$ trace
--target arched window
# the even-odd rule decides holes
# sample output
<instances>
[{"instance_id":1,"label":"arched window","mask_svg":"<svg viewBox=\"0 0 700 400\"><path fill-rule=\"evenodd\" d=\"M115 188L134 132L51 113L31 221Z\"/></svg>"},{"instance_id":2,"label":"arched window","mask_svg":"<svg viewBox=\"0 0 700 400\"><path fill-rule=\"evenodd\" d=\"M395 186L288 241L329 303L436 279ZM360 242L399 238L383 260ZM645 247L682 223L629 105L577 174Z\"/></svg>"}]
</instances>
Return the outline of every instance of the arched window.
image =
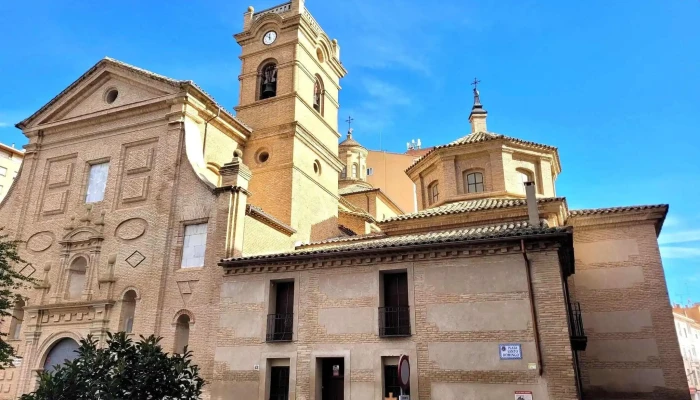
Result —
<instances>
[{"instance_id":1,"label":"arched window","mask_svg":"<svg viewBox=\"0 0 700 400\"><path fill-rule=\"evenodd\" d=\"M352 169L352 178L356 179L358 176L358 166L357 164L353 164Z\"/></svg>"},{"instance_id":2,"label":"arched window","mask_svg":"<svg viewBox=\"0 0 700 400\"><path fill-rule=\"evenodd\" d=\"M435 204L439 199L439 192L438 181L433 181L428 187L429 200L429 204Z\"/></svg>"},{"instance_id":3,"label":"arched window","mask_svg":"<svg viewBox=\"0 0 700 400\"><path fill-rule=\"evenodd\" d=\"M136 292L133 290L128 290L124 295L122 300L122 304L120 320L120 330L129 333L133 333L133 324L135 315L136 301Z\"/></svg>"},{"instance_id":4,"label":"arched window","mask_svg":"<svg viewBox=\"0 0 700 400\"><path fill-rule=\"evenodd\" d=\"M483 174L480 172L464 172L464 185L466 189L467 193L479 193L484 192L484 187Z\"/></svg>"},{"instance_id":5,"label":"arched window","mask_svg":"<svg viewBox=\"0 0 700 400\"><path fill-rule=\"evenodd\" d=\"M341 175L341 178L346 178L347 174L347 166L343 166L343 170L342 168L340 175Z\"/></svg>"},{"instance_id":6,"label":"arched window","mask_svg":"<svg viewBox=\"0 0 700 400\"><path fill-rule=\"evenodd\" d=\"M10 325L9 335L11 339L20 339L20 335L23 321L24 317L24 311L25 303L22 299L18 299L15 303L13 311L12 318Z\"/></svg>"},{"instance_id":7,"label":"arched window","mask_svg":"<svg viewBox=\"0 0 700 400\"><path fill-rule=\"evenodd\" d=\"M526 169L518 168L516 171L518 174L520 182L521 182L520 189L523 193L525 192L525 188L524 183L527 182L534 182L534 175L530 171Z\"/></svg>"},{"instance_id":8,"label":"arched window","mask_svg":"<svg viewBox=\"0 0 700 400\"><path fill-rule=\"evenodd\" d=\"M79 299L84 289L86 276L87 260L83 257L79 257L74 259L69 268L67 298L72 299Z\"/></svg>"},{"instance_id":9,"label":"arched window","mask_svg":"<svg viewBox=\"0 0 700 400\"><path fill-rule=\"evenodd\" d=\"M261 100L271 98L276 96L277 88L277 66L274 62L269 62L263 66L260 70L259 81L259 99Z\"/></svg>"},{"instance_id":10,"label":"arched window","mask_svg":"<svg viewBox=\"0 0 700 400\"><path fill-rule=\"evenodd\" d=\"M323 115L324 106L324 88L323 83L321 78L317 75L315 80L314 87L314 97L313 106L315 110Z\"/></svg>"},{"instance_id":11,"label":"arched window","mask_svg":"<svg viewBox=\"0 0 700 400\"><path fill-rule=\"evenodd\" d=\"M68 361L73 360L78 357L77 351L80 345L74 340L70 338L64 338L57 342L52 346L45 359L43 368L45 372L53 372L56 367Z\"/></svg>"},{"instance_id":12,"label":"arched window","mask_svg":"<svg viewBox=\"0 0 700 400\"><path fill-rule=\"evenodd\" d=\"M189 338L190 322L190 318L187 314L183 314L178 317L176 324L175 341L175 347L174 352L181 354L185 352L185 348L188 344Z\"/></svg>"}]
</instances>

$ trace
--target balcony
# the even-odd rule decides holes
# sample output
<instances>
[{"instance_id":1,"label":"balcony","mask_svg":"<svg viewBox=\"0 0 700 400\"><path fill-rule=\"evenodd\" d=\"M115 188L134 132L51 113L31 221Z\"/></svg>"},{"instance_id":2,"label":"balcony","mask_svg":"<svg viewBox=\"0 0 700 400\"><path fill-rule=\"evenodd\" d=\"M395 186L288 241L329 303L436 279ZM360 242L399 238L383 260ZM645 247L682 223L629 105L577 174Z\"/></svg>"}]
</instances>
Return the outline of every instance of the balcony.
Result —
<instances>
[{"instance_id":1,"label":"balcony","mask_svg":"<svg viewBox=\"0 0 700 400\"><path fill-rule=\"evenodd\" d=\"M587 338L585 334L582 318L580 303L576 302L570 304L570 307L571 343L573 350L578 351L585 351L587 346Z\"/></svg>"},{"instance_id":2,"label":"balcony","mask_svg":"<svg viewBox=\"0 0 700 400\"><path fill-rule=\"evenodd\" d=\"M278 342L291 341L293 337L293 314L269 314L267 318L267 327L266 342Z\"/></svg>"},{"instance_id":3,"label":"balcony","mask_svg":"<svg viewBox=\"0 0 700 400\"><path fill-rule=\"evenodd\" d=\"M379 337L405 337L411 335L410 318L409 307L379 307Z\"/></svg>"}]
</instances>

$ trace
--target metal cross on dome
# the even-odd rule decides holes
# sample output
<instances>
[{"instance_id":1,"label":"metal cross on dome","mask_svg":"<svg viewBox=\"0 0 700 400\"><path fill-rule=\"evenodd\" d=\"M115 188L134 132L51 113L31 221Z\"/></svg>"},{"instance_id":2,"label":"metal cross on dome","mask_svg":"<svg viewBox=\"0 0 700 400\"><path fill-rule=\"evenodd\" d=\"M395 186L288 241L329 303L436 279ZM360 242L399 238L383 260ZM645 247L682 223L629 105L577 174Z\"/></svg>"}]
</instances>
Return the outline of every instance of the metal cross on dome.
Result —
<instances>
[{"instance_id":1,"label":"metal cross on dome","mask_svg":"<svg viewBox=\"0 0 700 400\"><path fill-rule=\"evenodd\" d=\"M470 84L473 85L475 90L479 89L478 88L478 84L482 82L475 77L473 82Z\"/></svg>"},{"instance_id":2,"label":"metal cross on dome","mask_svg":"<svg viewBox=\"0 0 700 400\"><path fill-rule=\"evenodd\" d=\"M344 121L348 123L348 132L351 129L351 125L354 120L355 119L350 116L349 116L347 120Z\"/></svg>"}]
</instances>

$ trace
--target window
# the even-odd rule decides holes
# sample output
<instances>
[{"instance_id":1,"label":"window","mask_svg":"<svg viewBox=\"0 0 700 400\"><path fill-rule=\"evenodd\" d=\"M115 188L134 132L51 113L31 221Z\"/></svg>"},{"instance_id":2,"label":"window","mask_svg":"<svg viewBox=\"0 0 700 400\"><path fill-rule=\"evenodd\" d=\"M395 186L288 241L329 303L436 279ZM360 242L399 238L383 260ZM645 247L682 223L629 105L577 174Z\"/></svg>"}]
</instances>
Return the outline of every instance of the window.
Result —
<instances>
[{"instance_id":1,"label":"window","mask_svg":"<svg viewBox=\"0 0 700 400\"><path fill-rule=\"evenodd\" d=\"M439 199L439 190L438 183L439 182L435 181L428 186L429 204L435 204Z\"/></svg>"},{"instance_id":2,"label":"window","mask_svg":"<svg viewBox=\"0 0 700 400\"><path fill-rule=\"evenodd\" d=\"M313 164L313 169L315 174L320 175L321 173L321 165L319 160L315 160Z\"/></svg>"},{"instance_id":3,"label":"window","mask_svg":"<svg viewBox=\"0 0 700 400\"><path fill-rule=\"evenodd\" d=\"M355 180L358 176L358 166L357 164L353 164L352 169L352 178L355 178Z\"/></svg>"},{"instance_id":4,"label":"window","mask_svg":"<svg viewBox=\"0 0 700 400\"><path fill-rule=\"evenodd\" d=\"M184 231L184 240L182 253L181 268L202 267L204 266L207 235L207 223L202 223L200 224L196 224L186 225Z\"/></svg>"},{"instance_id":5,"label":"window","mask_svg":"<svg viewBox=\"0 0 700 400\"><path fill-rule=\"evenodd\" d=\"M98 164L94 164L90 166L87 189L86 198L85 203L91 203L98 202L103 200L108 176L109 163L100 163Z\"/></svg>"},{"instance_id":6,"label":"window","mask_svg":"<svg viewBox=\"0 0 700 400\"><path fill-rule=\"evenodd\" d=\"M373 174L373 168L369 167L371 168L367 168L367 172L366 170L367 176L372 176Z\"/></svg>"},{"instance_id":7,"label":"window","mask_svg":"<svg viewBox=\"0 0 700 400\"><path fill-rule=\"evenodd\" d=\"M343 166L342 170L341 171L341 178L346 178L347 174L347 166Z\"/></svg>"},{"instance_id":8,"label":"window","mask_svg":"<svg viewBox=\"0 0 700 400\"><path fill-rule=\"evenodd\" d=\"M465 173L465 186L467 189L467 193L479 193L484 192L484 187L483 174L480 172Z\"/></svg>"},{"instance_id":9,"label":"window","mask_svg":"<svg viewBox=\"0 0 700 400\"><path fill-rule=\"evenodd\" d=\"M5 167L0 167L0 176L4 176L3 177L7 175L7 168Z\"/></svg>"},{"instance_id":10,"label":"window","mask_svg":"<svg viewBox=\"0 0 700 400\"><path fill-rule=\"evenodd\" d=\"M274 97L276 96L277 88L277 68L276 63L272 62L266 64L261 68L260 73L259 79L260 83L259 94L259 99L262 100Z\"/></svg>"},{"instance_id":11,"label":"window","mask_svg":"<svg viewBox=\"0 0 700 400\"><path fill-rule=\"evenodd\" d=\"M317 74L314 86L314 94L313 107L315 110L323 115L324 105L324 90L323 83L320 77Z\"/></svg>"},{"instance_id":12,"label":"window","mask_svg":"<svg viewBox=\"0 0 700 400\"><path fill-rule=\"evenodd\" d=\"M529 182L534 182L534 178L533 174L529 171L525 169L517 169L517 170L521 184L522 182L521 189L524 193L525 192L525 188L524 183Z\"/></svg>"},{"instance_id":13,"label":"window","mask_svg":"<svg viewBox=\"0 0 700 400\"><path fill-rule=\"evenodd\" d=\"M78 299L81 297L85 284L87 264L87 260L83 257L79 257L74 259L69 268L67 298L72 299Z\"/></svg>"},{"instance_id":14,"label":"window","mask_svg":"<svg viewBox=\"0 0 700 400\"><path fill-rule=\"evenodd\" d=\"M23 321L24 317L24 312L25 302L20 298L15 304L10 325L9 335L11 339L20 339L20 335Z\"/></svg>"},{"instance_id":15,"label":"window","mask_svg":"<svg viewBox=\"0 0 700 400\"><path fill-rule=\"evenodd\" d=\"M381 275L382 286L383 292L381 298L382 302L379 311L379 333L380 337L395 336L407 336L411 334L410 325L410 319L408 299L408 283L407 274L404 270L400 272L388 272Z\"/></svg>"},{"instance_id":16,"label":"window","mask_svg":"<svg viewBox=\"0 0 700 400\"><path fill-rule=\"evenodd\" d=\"M178 317L176 322L175 343L175 347L174 352L179 354L183 354L185 352L188 345L189 338L190 324L190 318L187 314L183 314Z\"/></svg>"},{"instance_id":17,"label":"window","mask_svg":"<svg viewBox=\"0 0 700 400\"><path fill-rule=\"evenodd\" d=\"M270 393L269 400L288 400L289 392L289 382L290 366L272 366L270 369Z\"/></svg>"},{"instance_id":18,"label":"window","mask_svg":"<svg viewBox=\"0 0 700 400\"><path fill-rule=\"evenodd\" d=\"M389 398L392 396L397 399L401 393L401 387L398 372L398 357L387 357L383 367L384 382L383 389L385 398ZM410 395L410 386L403 391L403 395Z\"/></svg>"},{"instance_id":19,"label":"window","mask_svg":"<svg viewBox=\"0 0 700 400\"><path fill-rule=\"evenodd\" d=\"M134 290L129 290L123 295L121 314L120 321L120 330L129 333L133 333L133 325L135 313L136 301L136 294Z\"/></svg>"},{"instance_id":20,"label":"window","mask_svg":"<svg viewBox=\"0 0 700 400\"><path fill-rule=\"evenodd\" d=\"M282 282L272 282L270 291L271 295L270 304L272 308L267 320L267 330L266 341L291 341L293 337L293 320L294 298L294 281L284 281Z\"/></svg>"}]
</instances>

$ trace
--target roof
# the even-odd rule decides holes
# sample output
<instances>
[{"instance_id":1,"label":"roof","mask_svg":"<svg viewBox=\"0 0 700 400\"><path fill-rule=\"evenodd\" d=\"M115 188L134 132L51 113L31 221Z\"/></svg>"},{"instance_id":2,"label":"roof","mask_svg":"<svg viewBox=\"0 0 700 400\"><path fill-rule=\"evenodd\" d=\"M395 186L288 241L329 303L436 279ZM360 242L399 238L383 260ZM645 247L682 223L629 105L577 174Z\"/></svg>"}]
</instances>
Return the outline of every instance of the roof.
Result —
<instances>
[{"instance_id":1,"label":"roof","mask_svg":"<svg viewBox=\"0 0 700 400\"><path fill-rule=\"evenodd\" d=\"M512 222L503 224L424 233L390 236L383 236L373 237L366 240L357 240L363 237L353 237L349 240L330 243L310 248L306 246L295 250L291 252L251 256L227 259L222 259L220 265L224 266L256 262L275 261L290 258L300 258L315 257L321 255L360 252L366 252L370 250L383 250L400 249L420 245L430 245L454 243L462 243L508 239L519 239L527 237L534 237L548 235L558 235L571 232L569 227L532 227L526 222Z\"/></svg>"},{"instance_id":2,"label":"roof","mask_svg":"<svg viewBox=\"0 0 700 400\"><path fill-rule=\"evenodd\" d=\"M353 184L339 189L339 195L347 195L367 192L381 190L378 188L374 188L365 184Z\"/></svg>"},{"instance_id":3,"label":"roof","mask_svg":"<svg viewBox=\"0 0 700 400\"><path fill-rule=\"evenodd\" d=\"M569 214L570 217L588 216L593 215L616 214L627 212L643 211L648 210L655 210L664 211L668 209L668 204L658 204L656 205L643 205L629 206L615 207L605 208L589 209L571 210Z\"/></svg>"},{"instance_id":4,"label":"roof","mask_svg":"<svg viewBox=\"0 0 700 400\"><path fill-rule=\"evenodd\" d=\"M552 151L557 151L557 147L537 143L507 136L501 134L490 132L474 132L447 144L435 146L435 147L416 160L406 171L407 172L428 156L438 149L448 148L468 144L480 143L495 140L504 140L523 145Z\"/></svg>"},{"instance_id":5,"label":"roof","mask_svg":"<svg viewBox=\"0 0 700 400\"><path fill-rule=\"evenodd\" d=\"M297 232L295 229L262 210L262 209L251 204L246 205L246 214L288 235L291 235Z\"/></svg>"},{"instance_id":6,"label":"roof","mask_svg":"<svg viewBox=\"0 0 700 400\"><path fill-rule=\"evenodd\" d=\"M381 221L379 223L417 219L438 216L455 214L467 212L519 207L528 205L525 199L485 198L485 199L461 201L447 204L437 207L423 210L415 213L401 215ZM553 197L551 198L541 198L537 199L538 204L548 203L567 200L563 197Z\"/></svg>"},{"instance_id":7,"label":"roof","mask_svg":"<svg viewBox=\"0 0 700 400\"><path fill-rule=\"evenodd\" d=\"M2 143L0 143L0 149L9 152L20 156L24 156L25 151L22 149L18 149L14 147L14 143L11 147Z\"/></svg>"},{"instance_id":8,"label":"roof","mask_svg":"<svg viewBox=\"0 0 700 400\"><path fill-rule=\"evenodd\" d=\"M29 117L16 124L17 128L21 129L33 119L58 101L63 96L83 81L95 71L99 68L106 64L113 65L124 68L141 75L182 89L192 87L199 91L211 101L214 107L218 107L226 114L246 129L252 132L252 128L230 113L211 96L200 87L190 80L178 80L143 69L123 62L109 57L105 57L97 63L61 92Z\"/></svg>"}]
</instances>

